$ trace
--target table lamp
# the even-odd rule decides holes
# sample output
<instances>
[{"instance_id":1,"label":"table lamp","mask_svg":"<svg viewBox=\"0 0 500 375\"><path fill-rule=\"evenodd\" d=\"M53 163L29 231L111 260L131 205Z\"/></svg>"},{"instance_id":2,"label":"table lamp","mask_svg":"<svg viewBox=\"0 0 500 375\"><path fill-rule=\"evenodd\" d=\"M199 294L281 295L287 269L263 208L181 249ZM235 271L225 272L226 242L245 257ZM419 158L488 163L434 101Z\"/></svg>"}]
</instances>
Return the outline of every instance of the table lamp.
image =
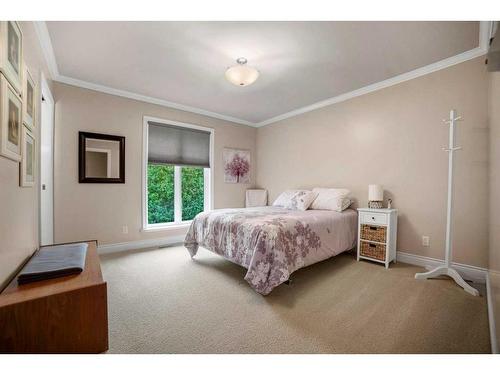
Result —
<instances>
[{"instance_id":1,"label":"table lamp","mask_svg":"<svg viewBox=\"0 0 500 375\"><path fill-rule=\"evenodd\" d=\"M381 209L383 205L383 185L371 184L368 187L369 192L368 197L368 207L371 208L377 209Z\"/></svg>"}]
</instances>

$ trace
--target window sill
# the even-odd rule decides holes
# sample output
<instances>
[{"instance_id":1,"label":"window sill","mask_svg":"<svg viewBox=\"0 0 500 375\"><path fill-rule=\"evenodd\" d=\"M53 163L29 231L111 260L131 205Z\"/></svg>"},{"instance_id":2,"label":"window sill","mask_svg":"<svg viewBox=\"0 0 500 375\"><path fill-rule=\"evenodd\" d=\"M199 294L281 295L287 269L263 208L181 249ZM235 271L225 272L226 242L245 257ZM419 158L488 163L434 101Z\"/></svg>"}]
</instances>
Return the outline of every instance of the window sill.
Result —
<instances>
[{"instance_id":1,"label":"window sill","mask_svg":"<svg viewBox=\"0 0 500 375\"><path fill-rule=\"evenodd\" d=\"M180 229L188 228L191 224L192 221L185 221L187 222L169 224L149 226L145 227L142 228L142 232L151 232L164 231Z\"/></svg>"}]
</instances>

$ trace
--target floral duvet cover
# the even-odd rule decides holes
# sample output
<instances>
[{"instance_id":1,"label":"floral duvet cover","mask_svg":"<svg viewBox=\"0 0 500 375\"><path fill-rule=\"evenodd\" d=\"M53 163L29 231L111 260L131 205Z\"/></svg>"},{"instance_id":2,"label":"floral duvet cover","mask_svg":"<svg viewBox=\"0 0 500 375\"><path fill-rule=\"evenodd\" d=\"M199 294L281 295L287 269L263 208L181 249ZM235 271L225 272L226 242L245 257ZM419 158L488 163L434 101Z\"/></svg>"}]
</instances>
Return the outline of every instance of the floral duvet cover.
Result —
<instances>
[{"instance_id":1,"label":"floral duvet cover","mask_svg":"<svg viewBox=\"0 0 500 375\"><path fill-rule=\"evenodd\" d=\"M238 209L220 209L198 214L192 222L185 239L184 244L192 257L196 255L199 245L247 269L245 279L253 289L264 295L269 294L275 287L288 280L293 271L336 255L355 246L357 235L357 215L354 210L348 209L340 213L335 211L319 210L299 211L269 206Z\"/></svg>"}]
</instances>

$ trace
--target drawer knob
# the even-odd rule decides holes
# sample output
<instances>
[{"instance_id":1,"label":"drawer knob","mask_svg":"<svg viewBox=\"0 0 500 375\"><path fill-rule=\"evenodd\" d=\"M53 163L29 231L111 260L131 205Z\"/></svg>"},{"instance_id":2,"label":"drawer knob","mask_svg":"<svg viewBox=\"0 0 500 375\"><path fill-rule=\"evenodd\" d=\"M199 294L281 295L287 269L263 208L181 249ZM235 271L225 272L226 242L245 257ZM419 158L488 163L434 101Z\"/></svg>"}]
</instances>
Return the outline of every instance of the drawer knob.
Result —
<instances>
[{"instance_id":1,"label":"drawer knob","mask_svg":"<svg viewBox=\"0 0 500 375\"><path fill-rule=\"evenodd\" d=\"M375 217L372 217L372 220L375 220Z\"/></svg>"}]
</instances>

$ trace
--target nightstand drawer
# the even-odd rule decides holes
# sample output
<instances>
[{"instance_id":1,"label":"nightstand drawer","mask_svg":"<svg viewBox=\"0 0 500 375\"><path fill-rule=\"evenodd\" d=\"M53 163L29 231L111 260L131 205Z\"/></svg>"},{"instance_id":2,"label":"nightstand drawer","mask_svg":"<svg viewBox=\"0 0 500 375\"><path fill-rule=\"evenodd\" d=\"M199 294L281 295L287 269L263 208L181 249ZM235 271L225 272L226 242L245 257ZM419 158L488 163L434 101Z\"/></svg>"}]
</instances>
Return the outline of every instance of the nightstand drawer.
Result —
<instances>
[{"instance_id":1,"label":"nightstand drawer","mask_svg":"<svg viewBox=\"0 0 500 375\"><path fill-rule=\"evenodd\" d=\"M368 243L368 242L361 241L360 246L360 255L363 256L375 259L381 261L385 261L386 257L386 246L381 244Z\"/></svg>"},{"instance_id":2,"label":"nightstand drawer","mask_svg":"<svg viewBox=\"0 0 500 375\"><path fill-rule=\"evenodd\" d=\"M361 224L360 237L363 240L375 241L377 242L386 243L387 233L387 226L382 226L366 224Z\"/></svg>"},{"instance_id":3,"label":"nightstand drawer","mask_svg":"<svg viewBox=\"0 0 500 375\"><path fill-rule=\"evenodd\" d=\"M388 221L387 219L388 215L381 213L362 213L361 216L361 223L374 224L387 225Z\"/></svg>"}]
</instances>

